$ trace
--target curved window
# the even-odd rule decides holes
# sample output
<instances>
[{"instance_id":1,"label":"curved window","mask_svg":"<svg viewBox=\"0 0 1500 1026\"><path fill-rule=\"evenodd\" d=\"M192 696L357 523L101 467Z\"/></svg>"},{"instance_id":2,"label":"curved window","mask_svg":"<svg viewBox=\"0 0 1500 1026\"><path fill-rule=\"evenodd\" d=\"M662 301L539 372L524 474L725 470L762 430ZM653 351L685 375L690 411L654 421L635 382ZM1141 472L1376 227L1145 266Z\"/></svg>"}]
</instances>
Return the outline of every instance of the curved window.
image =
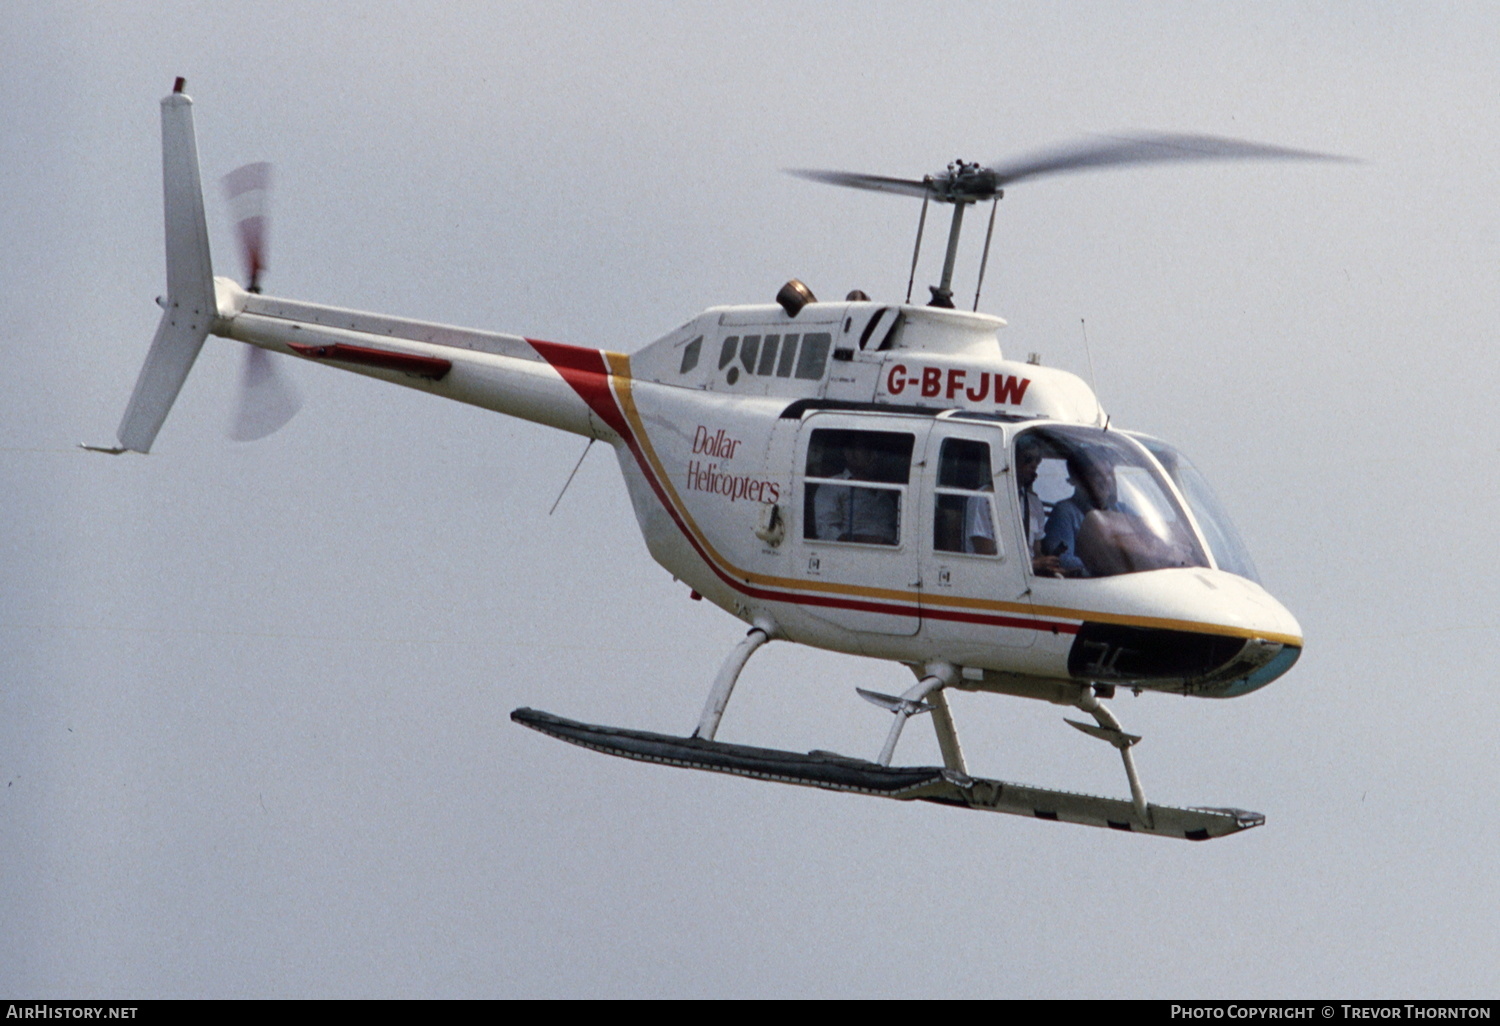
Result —
<instances>
[{"instance_id":1,"label":"curved window","mask_svg":"<svg viewBox=\"0 0 1500 1026\"><path fill-rule=\"evenodd\" d=\"M1138 441L1151 452L1174 482L1188 504L1219 568L1254 581L1260 580L1248 551L1232 522L1202 473L1177 449L1156 439L1137 436Z\"/></svg>"},{"instance_id":2,"label":"curved window","mask_svg":"<svg viewBox=\"0 0 1500 1026\"><path fill-rule=\"evenodd\" d=\"M1089 428L1051 426L1031 429L1018 435L1016 446L1016 477L1022 508L1028 511L1026 527L1033 557L1033 570L1039 574L1074 578L1107 576L1174 567L1209 567L1209 561L1187 517L1154 462L1137 444L1120 433Z\"/></svg>"},{"instance_id":3,"label":"curved window","mask_svg":"<svg viewBox=\"0 0 1500 1026\"><path fill-rule=\"evenodd\" d=\"M734 358L739 340L739 336L728 336L723 340L718 365L720 370L723 370L730 365Z\"/></svg>"}]
</instances>

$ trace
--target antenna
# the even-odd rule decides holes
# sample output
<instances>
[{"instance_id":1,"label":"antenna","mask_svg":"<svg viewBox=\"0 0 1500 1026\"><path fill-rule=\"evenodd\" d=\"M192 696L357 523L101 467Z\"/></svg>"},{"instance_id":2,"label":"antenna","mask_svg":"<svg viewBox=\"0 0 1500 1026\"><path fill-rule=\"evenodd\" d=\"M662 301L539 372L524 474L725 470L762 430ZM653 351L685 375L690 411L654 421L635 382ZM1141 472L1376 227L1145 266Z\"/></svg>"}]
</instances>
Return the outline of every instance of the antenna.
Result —
<instances>
[{"instance_id":1,"label":"antenna","mask_svg":"<svg viewBox=\"0 0 1500 1026\"><path fill-rule=\"evenodd\" d=\"M1099 399L1096 385L1094 367L1087 335L1085 318L1080 318L1083 340L1089 371L1089 382L1090 388L1096 399L1096 408L1102 415L1102 404ZM1105 419L1105 430L1107 430L1109 421L1107 413Z\"/></svg>"},{"instance_id":2,"label":"antenna","mask_svg":"<svg viewBox=\"0 0 1500 1026\"><path fill-rule=\"evenodd\" d=\"M1080 322L1082 331L1082 336L1088 364L1090 378L1089 382L1091 390L1094 390L1097 395L1093 362L1087 336L1086 321L1084 318L1080 318Z\"/></svg>"},{"instance_id":3,"label":"antenna","mask_svg":"<svg viewBox=\"0 0 1500 1026\"><path fill-rule=\"evenodd\" d=\"M560 503L563 496L580 468L592 445L596 439L591 437L587 443L577 463L571 472L557 498L550 509L548 515L549 517L553 514Z\"/></svg>"}]
</instances>

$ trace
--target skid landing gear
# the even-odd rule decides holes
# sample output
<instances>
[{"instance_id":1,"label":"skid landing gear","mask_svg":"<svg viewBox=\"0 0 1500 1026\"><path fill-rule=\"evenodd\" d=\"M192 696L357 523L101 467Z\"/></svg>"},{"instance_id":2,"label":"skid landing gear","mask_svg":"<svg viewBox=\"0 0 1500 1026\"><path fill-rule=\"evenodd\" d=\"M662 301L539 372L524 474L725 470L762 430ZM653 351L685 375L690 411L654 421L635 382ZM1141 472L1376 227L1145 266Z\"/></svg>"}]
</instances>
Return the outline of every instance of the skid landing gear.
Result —
<instances>
[{"instance_id":1,"label":"skid landing gear","mask_svg":"<svg viewBox=\"0 0 1500 1026\"><path fill-rule=\"evenodd\" d=\"M1091 713L1097 722L1096 726L1069 719L1064 721L1087 735L1101 739L1115 746L1120 752L1130 788L1134 810L1141 820L1150 823L1150 808L1145 798L1131 750L1133 746L1141 740L1140 736L1125 733L1112 713L1100 700L1094 687L1085 686L1077 703L1083 711Z\"/></svg>"},{"instance_id":2,"label":"skid landing gear","mask_svg":"<svg viewBox=\"0 0 1500 1026\"><path fill-rule=\"evenodd\" d=\"M582 723L527 708L514 710L510 719L544 734L606 754L642 761L906 801L917 800L1036 818L1193 840L1207 840L1263 825L1264 815L1231 808L1180 808L1147 803L1130 750L1141 738L1125 733L1092 686L1081 686L1075 705L1095 718L1096 724L1066 721L1083 732L1114 745L1122 754L1132 796L1129 801L1057 791L969 776L943 689L956 679L956 669L947 663L928 663L917 684L897 698L859 689L861 696L896 716L876 762L823 752L799 753L719 742L714 738L737 679L751 656L772 637L769 627L755 626L735 648L721 667L694 734L684 737ZM907 719L931 712L944 762L943 766L890 766Z\"/></svg>"},{"instance_id":3,"label":"skid landing gear","mask_svg":"<svg viewBox=\"0 0 1500 1026\"><path fill-rule=\"evenodd\" d=\"M953 681L956 671L950 664L934 663L925 668L926 672L916 685L898 698L857 688L857 693L866 700L893 713L896 717L877 761L881 766L889 766L906 721L915 714L931 712L938 730L940 743L948 742L942 746L946 767L963 773L963 761L945 699L941 697L942 689ZM943 712L939 718L939 706Z\"/></svg>"},{"instance_id":4,"label":"skid landing gear","mask_svg":"<svg viewBox=\"0 0 1500 1026\"><path fill-rule=\"evenodd\" d=\"M933 663L925 667L919 683L898 698L858 688L857 693L868 701L896 715L877 763L889 767L905 722L914 715L931 712L946 768L960 774L966 774L962 753L943 691L956 677L956 669L947 663ZM1111 744L1119 750L1124 766L1137 819L1149 828L1151 824L1151 807L1146 800L1131 749L1142 737L1124 732L1118 720L1100 699L1100 692L1112 697L1113 687L1083 684L1074 704L1094 717L1096 725L1065 718L1065 722L1086 734Z\"/></svg>"},{"instance_id":5,"label":"skid landing gear","mask_svg":"<svg viewBox=\"0 0 1500 1026\"><path fill-rule=\"evenodd\" d=\"M760 625L752 628L731 653L719 671L699 723L692 736L709 741L713 740L739 675L755 651L769 640L769 631Z\"/></svg>"}]
</instances>

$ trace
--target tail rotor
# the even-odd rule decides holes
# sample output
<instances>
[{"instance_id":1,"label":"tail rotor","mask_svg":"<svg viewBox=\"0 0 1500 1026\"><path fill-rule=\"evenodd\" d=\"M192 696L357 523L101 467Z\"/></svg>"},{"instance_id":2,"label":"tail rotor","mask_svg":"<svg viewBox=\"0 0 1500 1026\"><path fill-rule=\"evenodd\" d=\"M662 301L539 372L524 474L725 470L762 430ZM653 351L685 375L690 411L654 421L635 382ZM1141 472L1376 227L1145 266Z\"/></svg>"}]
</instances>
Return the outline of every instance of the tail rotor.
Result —
<instances>
[{"instance_id":1,"label":"tail rotor","mask_svg":"<svg viewBox=\"0 0 1500 1026\"><path fill-rule=\"evenodd\" d=\"M236 230L240 244L242 261L247 279L247 291L257 294L261 292L260 277L266 266L269 198L272 165L266 162L257 162L242 166L223 177L222 185L236 223Z\"/></svg>"},{"instance_id":2,"label":"tail rotor","mask_svg":"<svg viewBox=\"0 0 1500 1026\"><path fill-rule=\"evenodd\" d=\"M291 380L277 368L278 356L254 346L247 348L242 365L238 402L234 418L228 429L228 436L234 441L253 441L272 434L290 420L300 408L301 398ZM245 165L223 177L222 185L235 219L247 291L256 294L261 293L261 278L268 265L269 195L272 167L269 163L259 162Z\"/></svg>"}]
</instances>

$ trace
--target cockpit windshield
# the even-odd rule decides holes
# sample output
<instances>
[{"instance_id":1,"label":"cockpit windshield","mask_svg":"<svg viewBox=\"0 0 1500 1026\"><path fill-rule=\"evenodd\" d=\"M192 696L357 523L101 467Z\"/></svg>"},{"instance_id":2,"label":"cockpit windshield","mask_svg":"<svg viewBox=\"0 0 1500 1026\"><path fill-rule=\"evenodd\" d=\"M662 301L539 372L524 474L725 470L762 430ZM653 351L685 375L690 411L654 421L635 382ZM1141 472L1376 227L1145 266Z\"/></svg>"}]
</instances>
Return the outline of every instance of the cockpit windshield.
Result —
<instances>
[{"instance_id":1,"label":"cockpit windshield","mask_svg":"<svg viewBox=\"0 0 1500 1026\"><path fill-rule=\"evenodd\" d=\"M1170 476L1189 506L1219 569L1259 582L1259 578L1247 548L1203 475L1182 453L1166 443L1152 438L1137 436L1136 440L1148 449Z\"/></svg>"},{"instance_id":2,"label":"cockpit windshield","mask_svg":"<svg viewBox=\"0 0 1500 1026\"><path fill-rule=\"evenodd\" d=\"M1152 458L1135 441L1119 433L1080 427L1047 426L1030 429L1017 436L1016 469L1035 573L1072 578L1108 576L1173 567L1209 567L1209 561L1189 521Z\"/></svg>"}]
</instances>

